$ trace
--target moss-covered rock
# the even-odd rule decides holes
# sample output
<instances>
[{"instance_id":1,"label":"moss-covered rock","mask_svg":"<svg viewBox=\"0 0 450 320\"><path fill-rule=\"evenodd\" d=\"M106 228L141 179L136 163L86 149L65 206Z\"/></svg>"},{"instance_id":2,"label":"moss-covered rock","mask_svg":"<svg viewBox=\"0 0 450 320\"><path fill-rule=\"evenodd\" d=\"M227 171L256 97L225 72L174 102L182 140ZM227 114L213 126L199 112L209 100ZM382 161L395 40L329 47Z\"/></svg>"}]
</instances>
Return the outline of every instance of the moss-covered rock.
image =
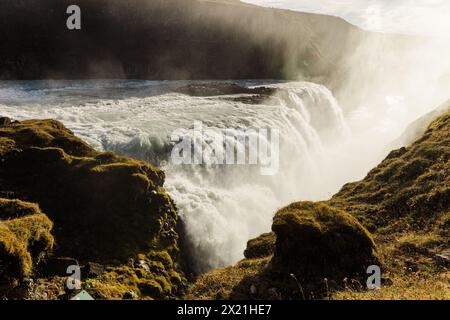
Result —
<instances>
[{"instance_id":1,"label":"moss-covered rock","mask_svg":"<svg viewBox=\"0 0 450 320\"><path fill-rule=\"evenodd\" d=\"M50 120L28 120L20 122L14 122L9 125L0 127L0 137L14 142L17 147L21 149L24 149L28 147L54 147L63 149L67 153L74 156L91 156L98 153L87 144L73 135L73 133L58 121L49 119Z\"/></svg>"},{"instance_id":2,"label":"moss-covered rock","mask_svg":"<svg viewBox=\"0 0 450 320\"><path fill-rule=\"evenodd\" d=\"M109 267L106 272L97 278L90 279L86 281L86 289L94 295L101 298L108 299L127 299L130 292L134 293L131 296L154 299L161 299L171 297L176 297L184 287L184 281L183 277L175 267L174 262L169 254L165 251L153 251L148 254L140 254L134 259L123 265Z\"/></svg>"},{"instance_id":3,"label":"moss-covered rock","mask_svg":"<svg viewBox=\"0 0 450 320\"><path fill-rule=\"evenodd\" d=\"M163 188L164 176L163 172L147 163L120 157L112 153L99 153L85 144L59 123L53 120L27 121L0 128L0 134L14 141L16 146L3 155L3 161L0 167L0 174L3 179L1 188L13 193L19 198L37 202L55 224L55 235L58 240L57 253L92 261L97 260L126 258L157 245L177 250L177 236L175 231L177 216L173 203L165 194Z\"/></svg>"},{"instance_id":4,"label":"moss-covered rock","mask_svg":"<svg viewBox=\"0 0 450 320\"><path fill-rule=\"evenodd\" d=\"M254 239L250 240L247 244L246 251L245 249L244 254L245 258L249 259L262 258L267 257L273 255L275 247L276 237L272 231L271 233L266 233Z\"/></svg>"},{"instance_id":5,"label":"moss-covered rock","mask_svg":"<svg viewBox=\"0 0 450 320\"><path fill-rule=\"evenodd\" d=\"M320 298L328 294L331 287L345 286L345 279L362 280L366 275L367 267L371 265L381 265L378 250L369 232L354 218L347 213L323 203L298 202L280 210L274 217L273 231L250 241L245 252L246 258L236 266L214 271L201 277L190 289L186 298L234 299L311 299Z\"/></svg>"},{"instance_id":6,"label":"moss-covered rock","mask_svg":"<svg viewBox=\"0 0 450 320\"><path fill-rule=\"evenodd\" d=\"M290 205L278 212L275 216L272 228L276 235L276 248L272 264L278 270L294 274L299 280L310 281L316 278L325 278L340 281L346 278L356 278L366 274L367 267L371 265L381 265L378 250L369 232L353 217L345 212L322 203L299 202Z\"/></svg>"},{"instance_id":7,"label":"moss-covered rock","mask_svg":"<svg viewBox=\"0 0 450 320\"><path fill-rule=\"evenodd\" d=\"M51 221L42 213L37 205L16 200L0 199L0 279L10 278L21 279L30 275L35 265L39 263L42 258L49 254L53 247L54 239L51 233L53 225Z\"/></svg>"},{"instance_id":8,"label":"moss-covered rock","mask_svg":"<svg viewBox=\"0 0 450 320\"><path fill-rule=\"evenodd\" d=\"M158 298L168 297L178 290L179 280L182 276L174 265L178 252L177 213L173 202L163 188L165 177L162 171L148 163L118 156L110 152L98 152L76 137L59 122L52 120L31 120L20 122L13 122L0 128L0 195L10 198L25 200L37 204L54 224L54 233L56 244L54 251L55 256L76 258L82 264L89 262L99 262L115 272L95 280L98 288L107 288L108 280L117 278L115 274L121 277L123 283L133 283L127 290L137 288L136 283L156 281L161 284L161 292L156 293L143 290L142 295ZM171 261L169 265L144 275L139 272L141 266L133 266L132 271L122 272L129 259L136 259L141 254L150 265L161 264L154 254L158 252L164 252ZM31 212L35 209L32 205L21 204L19 207L0 203L0 218L15 218ZM24 266L22 274L29 273L28 260L21 262ZM98 294L112 299L113 294ZM24 241L23 246L27 247L27 239L20 239ZM105 280L104 286L99 284ZM125 282L124 277L130 277Z\"/></svg>"}]
</instances>

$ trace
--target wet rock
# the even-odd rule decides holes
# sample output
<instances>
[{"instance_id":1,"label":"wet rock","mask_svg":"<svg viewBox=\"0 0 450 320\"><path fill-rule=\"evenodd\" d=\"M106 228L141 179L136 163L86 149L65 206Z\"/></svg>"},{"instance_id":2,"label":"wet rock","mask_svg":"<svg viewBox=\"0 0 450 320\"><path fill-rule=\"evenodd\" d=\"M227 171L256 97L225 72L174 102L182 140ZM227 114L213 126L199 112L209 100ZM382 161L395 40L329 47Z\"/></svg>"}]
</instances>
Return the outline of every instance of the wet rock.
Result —
<instances>
[{"instance_id":1,"label":"wet rock","mask_svg":"<svg viewBox=\"0 0 450 320\"><path fill-rule=\"evenodd\" d=\"M204 97L211 96L229 95L242 94L249 94L270 96L276 92L276 89L274 88L263 87L249 88L238 85L234 83L207 83L203 84L193 84L181 87L176 89L175 92L176 92L192 96Z\"/></svg>"}]
</instances>

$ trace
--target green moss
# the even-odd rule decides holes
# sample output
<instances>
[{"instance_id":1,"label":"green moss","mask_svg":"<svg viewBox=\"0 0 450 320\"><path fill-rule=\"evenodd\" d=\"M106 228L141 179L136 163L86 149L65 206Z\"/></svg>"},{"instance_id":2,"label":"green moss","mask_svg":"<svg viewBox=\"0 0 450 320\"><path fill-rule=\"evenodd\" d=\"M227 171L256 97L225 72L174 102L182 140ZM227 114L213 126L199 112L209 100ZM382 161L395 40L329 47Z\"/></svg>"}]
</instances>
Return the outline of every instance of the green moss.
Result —
<instances>
[{"instance_id":1,"label":"green moss","mask_svg":"<svg viewBox=\"0 0 450 320\"><path fill-rule=\"evenodd\" d=\"M164 256L164 253L157 254L157 251L153 251L148 254L140 254L135 257L139 264L113 267L109 268L108 272L98 278L88 280L85 285L87 289L95 295L108 299L123 299L126 293L131 291L135 293L142 299L164 299L173 298L183 290L183 277L180 272L174 269L172 265L167 264L167 268L161 261L152 260L152 257ZM145 264L144 268L141 264Z\"/></svg>"},{"instance_id":2,"label":"green moss","mask_svg":"<svg viewBox=\"0 0 450 320\"><path fill-rule=\"evenodd\" d=\"M332 205L345 210L356 216L366 227L375 230L379 228L385 228L390 225L395 226L394 222L407 217L414 219L415 223L407 226L408 230L403 231L412 231L433 230L437 217L449 210L449 188L448 181L450 181L450 113L446 113L434 121L423 136L409 147L394 151L378 166L370 172L364 180L346 185L329 201Z\"/></svg>"},{"instance_id":3,"label":"green moss","mask_svg":"<svg viewBox=\"0 0 450 320\"><path fill-rule=\"evenodd\" d=\"M344 278L359 280L366 275L367 267L374 264L381 265L378 250L369 232L353 217L347 213L322 203L298 202L279 210L274 218L273 233L265 234L249 242L246 252L246 258L235 266L213 271L200 277L189 290L186 298L217 299L316 299L328 294L331 284L337 287L344 284Z\"/></svg>"},{"instance_id":4,"label":"green moss","mask_svg":"<svg viewBox=\"0 0 450 320\"><path fill-rule=\"evenodd\" d=\"M176 255L178 238L176 228L178 216L173 203L163 189L164 175L160 170L145 162L117 156L110 152L100 153L89 147L58 122L50 120L41 121L27 121L0 128L0 135L14 140L20 151L11 150L6 155L0 174L3 179L1 188L21 195L39 204L55 224L55 235L58 240L57 254L93 261L103 262L107 260L124 259L140 252L147 252L152 248L167 250Z\"/></svg>"},{"instance_id":5,"label":"green moss","mask_svg":"<svg viewBox=\"0 0 450 320\"><path fill-rule=\"evenodd\" d=\"M240 299L245 299L256 298L250 296L250 285L242 285L249 281L253 282L254 278L263 273L270 261L270 258L264 258L262 259L246 259L233 266L215 270L200 276L189 288L184 298L190 300L194 299L209 300Z\"/></svg>"},{"instance_id":6,"label":"green moss","mask_svg":"<svg viewBox=\"0 0 450 320\"><path fill-rule=\"evenodd\" d=\"M0 199L0 219L11 219L39 213L40 211L38 205L32 203L26 202L16 199Z\"/></svg>"},{"instance_id":7,"label":"green moss","mask_svg":"<svg viewBox=\"0 0 450 320\"><path fill-rule=\"evenodd\" d=\"M11 277L20 279L29 275L36 264L46 255L52 250L54 242L51 232L53 224L39 209L35 204L27 203L21 201L13 200L0 199L0 217L10 216L7 220L0 220L0 277ZM17 218L11 218L14 216L21 216Z\"/></svg>"},{"instance_id":8,"label":"green moss","mask_svg":"<svg viewBox=\"0 0 450 320\"><path fill-rule=\"evenodd\" d=\"M298 279L307 279L313 277L319 277L337 280L341 280L347 277L354 277L365 274L367 267L374 264L380 265L378 250L370 234L354 217L343 211L329 206L323 203L297 202L279 211L275 216L272 228L277 238L273 264L276 268L296 275Z\"/></svg>"},{"instance_id":9,"label":"green moss","mask_svg":"<svg viewBox=\"0 0 450 320\"><path fill-rule=\"evenodd\" d=\"M11 202L0 200L0 219L10 219L1 223L1 254L8 259L21 276L29 275L40 254L49 250L54 242L47 231L53 222L55 226L54 233L58 245L54 252L56 256L76 258L80 263L97 262L105 266L107 271L96 279L87 279L84 285L100 298L122 299L127 292L131 291L143 298L163 298L174 297L183 287L183 276L175 266L178 253L177 212L174 204L163 188L165 176L161 170L148 163L118 156L111 152L98 152L76 137L59 122L51 120L35 120L14 123L0 128L0 154L2 158L0 169L0 192L37 203L46 214L31 215L39 206L15 200ZM147 267L127 264L129 258L143 260Z\"/></svg>"},{"instance_id":10,"label":"green moss","mask_svg":"<svg viewBox=\"0 0 450 320\"><path fill-rule=\"evenodd\" d=\"M74 136L72 132L63 126L60 122L53 120L29 120L27 121L19 122L6 126L0 127L0 137L8 138L14 141L17 147L22 149L35 146L44 147L55 147L63 149L70 155L79 156L94 155L98 153L82 141Z\"/></svg>"},{"instance_id":11,"label":"green moss","mask_svg":"<svg viewBox=\"0 0 450 320\"><path fill-rule=\"evenodd\" d=\"M243 255L248 259L262 258L267 257L273 255L276 241L276 237L274 233L266 233L256 238L251 240L247 243L247 247Z\"/></svg>"}]
</instances>

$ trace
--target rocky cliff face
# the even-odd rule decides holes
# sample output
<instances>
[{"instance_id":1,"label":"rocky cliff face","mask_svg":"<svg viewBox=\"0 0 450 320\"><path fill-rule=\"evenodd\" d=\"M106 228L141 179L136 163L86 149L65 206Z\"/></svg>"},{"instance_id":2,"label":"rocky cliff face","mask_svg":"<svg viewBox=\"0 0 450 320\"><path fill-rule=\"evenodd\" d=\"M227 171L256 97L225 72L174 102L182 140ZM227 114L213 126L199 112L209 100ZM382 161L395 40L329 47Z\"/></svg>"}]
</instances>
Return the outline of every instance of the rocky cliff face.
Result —
<instances>
[{"instance_id":1,"label":"rocky cliff face","mask_svg":"<svg viewBox=\"0 0 450 320\"><path fill-rule=\"evenodd\" d=\"M6 291L0 291L0 295L12 296L11 290L16 286L20 288L27 278L40 279L51 284L53 276L64 276L66 264L85 266L97 265L95 279L91 279L88 271L83 278L84 286L93 294L103 298L122 298L126 295L155 298L164 298L174 295L182 283L182 277L175 265L178 251L177 214L174 204L163 188L164 173L150 164L96 151L77 138L59 122L51 120L33 120L20 122L4 123L0 129L0 279L9 284Z\"/></svg>"},{"instance_id":2,"label":"rocky cliff face","mask_svg":"<svg viewBox=\"0 0 450 320\"><path fill-rule=\"evenodd\" d=\"M395 150L363 180L345 185L331 200L323 203L295 203L279 211L274 217L273 232L249 241L244 260L235 266L214 271L199 278L189 290L188 298L214 299L219 298L230 299L312 299L325 296L348 299L372 298L377 299L428 299L449 298L448 276L450 239L450 114L448 111L431 123L420 138L408 147ZM373 264L382 266L384 274L390 276L382 282L386 287L373 293L367 292L364 285L365 267Z\"/></svg>"},{"instance_id":3,"label":"rocky cliff face","mask_svg":"<svg viewBox=\"0 0 450 320\"><path fill-rule=\"evenodd\" d=\"M300 75L311 77L327 77L335 71L341 60L363 32L339 18L258 7L234 1L162 0L131 0L126 2L118 0L81 0L77 2L81 9L81 31L71 31L66 28L66 8L73 3L69 1L44 0L37 2L10 0L3 0L0 5L0 79L73 78L212 79L267 78L292 78Z\"/></svg>"}]
</instances>

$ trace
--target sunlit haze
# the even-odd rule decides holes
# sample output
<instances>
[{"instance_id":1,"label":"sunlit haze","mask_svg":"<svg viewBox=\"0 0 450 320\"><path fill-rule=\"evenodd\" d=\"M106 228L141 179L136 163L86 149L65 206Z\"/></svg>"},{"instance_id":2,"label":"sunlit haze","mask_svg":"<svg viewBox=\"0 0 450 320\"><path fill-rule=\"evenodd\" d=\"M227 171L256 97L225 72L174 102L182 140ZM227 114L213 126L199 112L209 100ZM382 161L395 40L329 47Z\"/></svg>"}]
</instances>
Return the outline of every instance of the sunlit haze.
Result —
<instances>
[{"instance_id":1,"label":"sunlit haze","mask_svg":"<svg viewBox=\"0 0 450 320\"><path fill-rule=\"evenodd\" d=\"M398 0L394 1L386 0L322 0L318 1L302 0L245 0L245 2L266 6L280 8L333 15L341 17L354 24L362 28L367 30L391 33L418 34L423 34L444 37L450 37L450 1L444 0Z\"/></svg>"}]
</instances>

